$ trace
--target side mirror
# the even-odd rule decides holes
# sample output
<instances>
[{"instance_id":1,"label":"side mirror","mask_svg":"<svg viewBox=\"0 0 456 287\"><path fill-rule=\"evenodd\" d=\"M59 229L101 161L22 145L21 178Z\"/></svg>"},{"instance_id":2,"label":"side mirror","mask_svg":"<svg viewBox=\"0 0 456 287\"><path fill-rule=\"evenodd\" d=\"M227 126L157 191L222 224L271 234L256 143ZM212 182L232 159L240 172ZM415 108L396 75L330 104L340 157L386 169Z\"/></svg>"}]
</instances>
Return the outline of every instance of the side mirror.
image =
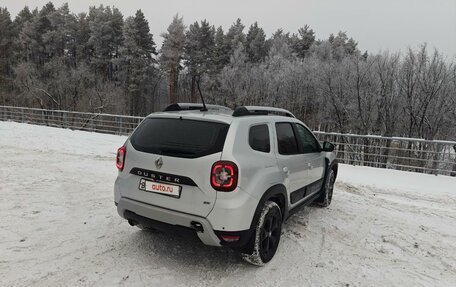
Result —
<instances>
[{"instance_id":1,"label":"side mirror","mask_svg":"<svg viewBox=\"0 0 456 287\"><path fill-rule=\"evenodd\" d=\"M322 150L326 152L330 152L334 151L335 147L334 144L325 141L324 143L323 141L323 145Z\"/></svg>"}]
</instances>

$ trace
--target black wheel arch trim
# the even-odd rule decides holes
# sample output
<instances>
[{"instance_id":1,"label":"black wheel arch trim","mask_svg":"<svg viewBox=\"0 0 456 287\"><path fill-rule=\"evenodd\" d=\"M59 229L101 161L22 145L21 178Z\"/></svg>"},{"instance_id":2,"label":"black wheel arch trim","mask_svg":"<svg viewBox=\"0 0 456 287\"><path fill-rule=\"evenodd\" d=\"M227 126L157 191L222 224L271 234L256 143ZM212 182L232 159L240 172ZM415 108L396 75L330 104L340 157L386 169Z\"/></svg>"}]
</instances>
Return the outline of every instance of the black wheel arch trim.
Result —
<instances>
[{"instance_id":1,"label":"black wheel arch trim","mask_svg":"<svg viewBox=\"0 0 456 287\"><path fill-rule=\"evenodd\" d=\"M264 193L258 203L253 217L251 222L250 229L250 238L246 244L237 248L241 253L251 254L253 252L255 237L255 232L257 223L261 215L262 210L266 202L267 201L272 198L279 198L281 202L278 203L282 213L282 221L285 221L288 216L288 211L289 213L288 206L289 206L287 193L286 188L283 184L277 184L272 186L268 189Z\"/></svg>"},{"instance_id":2,"label":"black wheel arch trim","mask_svg":"<svg viewBox=\"0 0 456 287\"><path fill-rule=\"evenodd\" d=\"M281 198L283 202L279 202L278 204L281 209L282 213L282 216L283 220L287 217L288 213L288 204L289 206L286 188L283 184L276 184L268 189L263 195L260 200L255 211L250 227L251 229L256 227L256 222L258 221L261 214L262 209L264 205L269 199L274 198L277 196L281 196L277 198L283 197Z\"/></svg>"},{"instance_id":3,"label":"black wheel arch trim","mask_svg":"<svg viewBox=\"0 0 456 287\"><path fill-rule=\"evenodd\" d=\"M335 179L337 178L338 168L338 161L339 160L335 159L331 162L330 163L328 158L325 158L326 166L324 177L324 181L322 187L321 186L320 199L321 199L323 195L323 191L326 185L326 183L328 179L328 172L333 169L335 170Z\"/></svg>"},{"instance_id":4,"label":"black wheel arch trim","mask_svg":"<svg viewBox=\"0 0 456 287\"><path fill-rule=\"evenodd\" d=\"M337 179L338 167L338 161L339 160L335 159L332 161L330 163L328 158L325 158L326 165L325 176L325 181L326 183L326 178L329 170L333 169L334 167L335 171L335 176Z\"/></svg>"},{"instance_id":5,"label":"black wheel arch trim","mask_svg":"<svg viewBox=\"0 0 456 287\"><path fill-rule=\"evenodd\" d=\"M214 232L220 240L220 245L235 248L241 248L247 244L248 244L255 232L255 229L249 228L251 229L239 231L232 231L214 230ZM238 236L240 237L239 241L229 242L224 241L222 237L224 235Z\"/></svg>"}]
</instances>

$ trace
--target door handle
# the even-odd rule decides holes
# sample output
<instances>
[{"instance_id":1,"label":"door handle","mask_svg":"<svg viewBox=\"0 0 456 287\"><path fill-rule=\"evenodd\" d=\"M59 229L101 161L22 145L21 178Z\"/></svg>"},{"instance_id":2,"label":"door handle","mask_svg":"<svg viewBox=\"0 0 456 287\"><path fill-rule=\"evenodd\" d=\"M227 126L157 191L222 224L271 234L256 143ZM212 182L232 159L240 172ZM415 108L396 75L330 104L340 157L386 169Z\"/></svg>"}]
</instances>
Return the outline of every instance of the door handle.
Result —
<instances>
[{"instance_id":1,"label":"door handle","mask_svg":"<svg viewBox=\"0 0 456 287\"><path fill-rule=\"evenodd\" d=\"M312 163L308 163L307 165L309 170L310 169L311 170L313 168L311 164Z\"/></svg>"}]
</instances>

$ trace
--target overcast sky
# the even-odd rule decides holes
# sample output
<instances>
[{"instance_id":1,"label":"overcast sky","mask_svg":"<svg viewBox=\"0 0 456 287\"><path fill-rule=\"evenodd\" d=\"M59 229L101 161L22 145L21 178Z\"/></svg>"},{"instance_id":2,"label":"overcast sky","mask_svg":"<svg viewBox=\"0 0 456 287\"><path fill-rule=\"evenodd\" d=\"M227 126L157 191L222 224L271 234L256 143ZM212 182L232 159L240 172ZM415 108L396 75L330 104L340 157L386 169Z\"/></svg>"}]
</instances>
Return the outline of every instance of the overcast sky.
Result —
<instances>
[{"instance_id":1,"label":"overcast sky","mask_svg":"<svg viewBox=\"0 0 456 287\"><path fill-rule=\"evenodd\" d=\"M182 15L187 26L197 20L207 19L210 23L216 26L222 25L225 30L234 22L236 18L241 18L247 29L254 21L258 21L259 25L265 29L268 37L278 28L282 28L286 31L296 32L298 28L308 24L313 28L318 39L326 38L331 33L336 33L340 30L345 31L359 43L359 48L371 52L377 52L381 50L402 51L408 47L416 48L420 44L426 41L431 48L436 48L451 58L456 56L456 0L296 0L267 1L262 0L227 0L223 1L207 0L166 0L162 1L130 0L88 0L66 1L56 0L52 2L58 7L65 2L69 3L71 11L76 13L87 11L89 6L102 4L118 7L125 16L133 15L137 9L142 9L148 20L156 43L160 44L162 40L160 35L167 27L176 13ZM30 8L43 6L49 0L0 0L0 6L7 7L13 16L27 4Z\"/></svg>"}]
</instances>

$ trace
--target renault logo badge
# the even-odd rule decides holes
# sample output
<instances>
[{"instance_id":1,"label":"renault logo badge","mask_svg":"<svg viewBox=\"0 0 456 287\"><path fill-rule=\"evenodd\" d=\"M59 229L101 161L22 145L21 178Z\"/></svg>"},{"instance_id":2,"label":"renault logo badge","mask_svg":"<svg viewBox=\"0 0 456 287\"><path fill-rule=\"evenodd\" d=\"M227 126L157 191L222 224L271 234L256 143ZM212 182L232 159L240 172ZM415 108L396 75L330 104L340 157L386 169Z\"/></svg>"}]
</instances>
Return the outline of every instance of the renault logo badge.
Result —
<instances>
[{"instance_id":1,"label":"renault logo badge","mask_svg":"<svg viewBox=\"0 0 456 287\"><path fill-rule=\"evenodd\" d=\"M162 167L163 163L162 157L160 157L156 160L155 161L155 166L159 169Z\"/></svg>"}]
</instances>

